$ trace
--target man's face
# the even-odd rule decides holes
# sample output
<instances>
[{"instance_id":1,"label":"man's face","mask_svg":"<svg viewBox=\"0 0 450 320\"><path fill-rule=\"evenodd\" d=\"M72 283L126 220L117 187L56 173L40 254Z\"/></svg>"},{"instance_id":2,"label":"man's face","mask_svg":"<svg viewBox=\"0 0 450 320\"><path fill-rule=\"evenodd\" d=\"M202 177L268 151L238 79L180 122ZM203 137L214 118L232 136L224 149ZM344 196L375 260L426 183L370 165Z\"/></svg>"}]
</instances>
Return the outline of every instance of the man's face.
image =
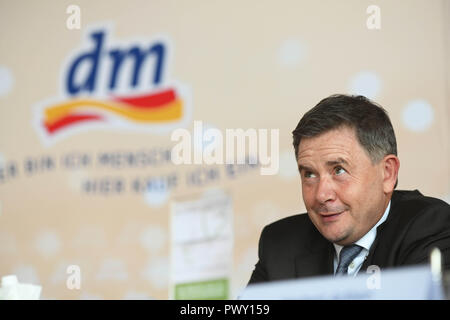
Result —
<instances>
[{"instance_id":1,"label":"man's face","mask_svg":"<svg viewBox=\"0 0 450 320\"><path fill-rule=\"evenodd\" d=\"M298 157L298 163L301 177L303 198L310 219L322 235L331 242L342 245L346 245L357 241L369 231L381 217L387 204L388 200L383 191L382 161L377 164L372 164L371 160L366 152L360 144L353 129L344 126L321 134L312 138L302 138L299 146Z\"/></svg>"}]
</instances>

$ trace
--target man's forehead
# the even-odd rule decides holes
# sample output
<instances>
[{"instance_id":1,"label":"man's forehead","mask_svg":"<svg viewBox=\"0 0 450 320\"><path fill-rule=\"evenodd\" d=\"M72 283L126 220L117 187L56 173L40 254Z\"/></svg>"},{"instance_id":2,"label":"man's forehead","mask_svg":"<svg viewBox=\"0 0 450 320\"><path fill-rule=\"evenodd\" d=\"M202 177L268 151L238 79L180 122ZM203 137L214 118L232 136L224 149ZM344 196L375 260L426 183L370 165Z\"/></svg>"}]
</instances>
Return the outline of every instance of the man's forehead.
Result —
<instances>
[{"instance_id":1,"label":"man's forehead","mask_svg":"<svg viewBox=\"0 0 450 320\"><path fill-rule=\"evenodd\" d=\"M365 153L359 142L353 129L349 128L341 128L328 131L320 135L314 137L302 139L299 146L297 161L301 165L308 166L308 163L314 162L318 162L326 164L335 164L339 163L344 164L348 164L353 162L354 158L361 158L361 153Z\"/></svg>"},{"instance_id":2,"label":"man's forehead","mask_svg":"<svg viewBox=\"0 0 450 320\"><path fill-rule=\"evenodd\" d=\"M350 165L353 161L352 157L350 153L342 152L331 152L333 153L321 154L303 154L299 156L297 160L299 166L309 167L315 163L319 162L323 164L328 166L343 165Z\"/></svg>"},{"instance_id":3,"label":"man's forehead","mask_svg":"<svg viewBox=\"0 0 450 320\"><path fill-rule=\"evenodd\" d=\"M298 159L298 167L301 171L303 169L307 170L311 170L319 165L320 166L333 167L337 166L352 167L352 163L351 159L347 159L343 157L338 156L336 157L330 157L326 159L320 159L320 163L319 163L314 159L310 158Z\"/></svg>"}]
</instances>

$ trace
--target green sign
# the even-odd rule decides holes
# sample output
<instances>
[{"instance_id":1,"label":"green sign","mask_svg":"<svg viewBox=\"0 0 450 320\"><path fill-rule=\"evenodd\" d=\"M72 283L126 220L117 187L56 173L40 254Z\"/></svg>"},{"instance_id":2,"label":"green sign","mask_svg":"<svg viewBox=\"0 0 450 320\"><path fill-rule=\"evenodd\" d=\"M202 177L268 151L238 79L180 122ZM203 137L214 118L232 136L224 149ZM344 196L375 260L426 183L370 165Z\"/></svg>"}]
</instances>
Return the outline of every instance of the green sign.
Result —
<instances>
[{"instance_id":1,"label":"green sign","mask_svg":"<svg viewBox=\"0 0 450 320\"><path fill-rule=\"evenodd\" d=\"M224 300L228 299L229 287L229 279L218 279L206 281L177 284L175 287L175 299L178 300Z\"/></svg>"}]
</instances>

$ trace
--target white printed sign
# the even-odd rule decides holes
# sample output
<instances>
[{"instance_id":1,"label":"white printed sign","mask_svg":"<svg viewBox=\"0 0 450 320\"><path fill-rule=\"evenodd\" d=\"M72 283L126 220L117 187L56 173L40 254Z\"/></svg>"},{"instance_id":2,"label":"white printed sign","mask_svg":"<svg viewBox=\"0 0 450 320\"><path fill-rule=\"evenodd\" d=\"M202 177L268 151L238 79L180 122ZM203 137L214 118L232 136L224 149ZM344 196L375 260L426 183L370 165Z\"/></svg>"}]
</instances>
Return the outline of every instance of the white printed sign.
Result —
<instances>
[{"instance_id":1,"label":"white printed sign","mask_svg":"<svg viewBox=\"0 0 450 320\"><path fill-rule=\"evenodd\" d=\"M232 207L231 198L224 193L205 194L196 200L179 201L172 203L171 218L171 276L170 295L172 299L227 299L229 295L229 280L232 269L232 249L233 245L232 216Z\"/></svg>"}]
</instances>

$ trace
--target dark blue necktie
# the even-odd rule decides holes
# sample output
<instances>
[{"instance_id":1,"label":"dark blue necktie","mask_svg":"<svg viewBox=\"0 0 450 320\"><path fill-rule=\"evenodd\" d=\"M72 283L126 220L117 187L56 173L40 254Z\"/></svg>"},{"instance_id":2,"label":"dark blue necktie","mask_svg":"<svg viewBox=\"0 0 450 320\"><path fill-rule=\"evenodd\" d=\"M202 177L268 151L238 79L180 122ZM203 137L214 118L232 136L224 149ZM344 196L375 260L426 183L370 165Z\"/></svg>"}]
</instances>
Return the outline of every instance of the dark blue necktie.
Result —
<instances>
[{"instance_id":1,"label":"dark blue necktie","mask_svg":"<svg viewBox=\"0 0 450 320\"><path fill-rule=\"evenodd\" d=\"M355 257L361 252L363 248L359 245L353 244L354 245L345 246L341 249L339 257L339 263L336 271L336 275L347 275L348 269L348 267Z\"/></svg>"}]
</instances>

